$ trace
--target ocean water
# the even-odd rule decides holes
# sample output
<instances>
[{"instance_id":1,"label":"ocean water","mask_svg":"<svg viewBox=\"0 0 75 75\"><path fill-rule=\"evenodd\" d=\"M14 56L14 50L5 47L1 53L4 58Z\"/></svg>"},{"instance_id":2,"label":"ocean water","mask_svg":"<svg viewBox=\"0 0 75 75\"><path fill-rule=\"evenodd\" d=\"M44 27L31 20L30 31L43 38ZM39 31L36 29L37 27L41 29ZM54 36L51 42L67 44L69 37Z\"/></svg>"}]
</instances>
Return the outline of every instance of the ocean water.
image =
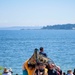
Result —
<instances>
[{"instance_id":1,"label":"ocean water","mask_svg":"<svg viewBox=\"0 0 75 75\"><path fill-rule=\"evenodd\" d=\"M54 61L56 65L60 66L62 70L66 72L68 69L72 69L72 71L75 67L75 30L0 30L0 66L6 67L9 68L11 67L15 75L16 73L21 74L22 74L22 66L25 61L30 58L33 53L35 48L38 48L38 50L41 46L44 47L44 52L46 52L49 58L50 58Z\"/></svg>"}]
</instances>

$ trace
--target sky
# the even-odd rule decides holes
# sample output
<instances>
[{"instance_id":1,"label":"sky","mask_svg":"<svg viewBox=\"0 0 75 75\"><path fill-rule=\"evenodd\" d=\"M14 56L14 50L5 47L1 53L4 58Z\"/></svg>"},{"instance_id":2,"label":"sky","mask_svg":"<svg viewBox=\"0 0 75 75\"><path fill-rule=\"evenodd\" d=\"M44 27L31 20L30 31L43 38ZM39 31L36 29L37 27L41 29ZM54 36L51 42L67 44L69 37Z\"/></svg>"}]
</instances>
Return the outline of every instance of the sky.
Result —
<instances>
[{"instance_id":1,"label":"sky","mask_svg":"<svg viewBox=\"0 0 75 75\"><path fill-rule=\"evenodd\" d=\"M71 23L74 24L75 22L75 0L0 0L0 27L4 27L19 26L44 26L48 25L61 24Z\"/></svg>"}]
</instances>

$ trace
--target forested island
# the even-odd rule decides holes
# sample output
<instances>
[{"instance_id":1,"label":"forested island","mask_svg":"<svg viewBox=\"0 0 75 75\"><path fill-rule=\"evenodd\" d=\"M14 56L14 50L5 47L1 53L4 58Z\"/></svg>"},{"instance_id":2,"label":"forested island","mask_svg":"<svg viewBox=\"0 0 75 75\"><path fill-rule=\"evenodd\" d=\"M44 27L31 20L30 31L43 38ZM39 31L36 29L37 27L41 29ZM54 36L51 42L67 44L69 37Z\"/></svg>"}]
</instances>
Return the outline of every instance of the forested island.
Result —
<instances>
[{"instance_id":1,"label":"forested island","mask_svg":"<svg viewBox=\"0 0 75 75\"><path fill-rule=\"evenodd\" d=\"M59 29L66 30L75 30L75 24L59 24L57 25L48 25L41 28L42 29L46 29L57 30L61 30Z\"/></svg>"}]
</instances>

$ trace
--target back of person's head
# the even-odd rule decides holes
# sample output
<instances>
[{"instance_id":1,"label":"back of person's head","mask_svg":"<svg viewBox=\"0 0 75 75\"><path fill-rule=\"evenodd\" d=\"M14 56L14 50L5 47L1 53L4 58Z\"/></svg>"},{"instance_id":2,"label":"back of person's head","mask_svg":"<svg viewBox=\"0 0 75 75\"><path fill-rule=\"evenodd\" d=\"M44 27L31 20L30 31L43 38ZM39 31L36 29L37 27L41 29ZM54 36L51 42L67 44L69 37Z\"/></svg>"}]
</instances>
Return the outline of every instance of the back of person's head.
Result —
<instances>
[{"instance_id":1,"label":"back of person's head","mask_svg":"<svg viewBox=\"0 0 75 75\"><path fill-rule=\"evenodd\" d=\"M34 52L37 53L38 51L37 47L36 49L35 47Z\"/></svg>"},{"instance_id":2,"label":"back of person's head","mask_svg":"<svg viewBox=\"0 0 75 75\"><path fill-rule=\"evenodd\" d=\"M67 72L68 74L72 74L72 70L68 70Z\"/></svg>"},{"instance_id":3,"label":"back of person's head","mask_svg":"<svg viewBox=\"0 0 75 75\"><path fill-rule=\"evenodd\" d=\"M63 71L63 75L66 75L65 71L64 73Z\"/></svg>"},{"instance_id":4,"label":"back of person's head","mask_svg":"<svg viewBox=\"0 0 75 75\"><path fill-rule=\"evenodd\" d=\"M36 47L34 50L38 50Z\"/></svg>"},{"instance_id":5,"label":"back of person's head","mask_svg":"<svg viewBox=\"0 0 75 75\"><path fill-rule=\"evenodd\" d=\"M5 74L6 72L7 74L8 70L5 66L4 71Z\"/></svg>"},{"instance_id":6,"label":"back of person's head","mask_svg":"<svg viewBox=\"0 0 75 75\"><path fill-rule=\"evenodd\" d=\"M17 73L16 75L18 75Z\"/></svg>"},{"instance_id":7,"label":"back of person's head","mask_svg":"<svg viewBox=\"0 0 75 75\"><path fill-rule=\"evenodd\" d=\"M43 51L43 47L40 47L40 51Z\"/></svg>"}]
</instances>

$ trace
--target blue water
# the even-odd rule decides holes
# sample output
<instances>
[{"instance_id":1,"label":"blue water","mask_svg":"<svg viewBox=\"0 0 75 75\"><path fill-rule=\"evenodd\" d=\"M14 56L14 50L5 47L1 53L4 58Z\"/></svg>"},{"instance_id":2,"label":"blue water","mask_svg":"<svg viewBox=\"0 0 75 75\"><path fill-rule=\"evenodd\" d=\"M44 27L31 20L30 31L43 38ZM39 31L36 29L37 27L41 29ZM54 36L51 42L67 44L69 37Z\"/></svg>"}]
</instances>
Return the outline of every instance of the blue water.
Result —
<instances>
[{"instance_id":1,"label":"blue water","mask_svg":"<svg viewBox=\"0 0 75 75\"><path fill-rule=\"evenodd\" d=\"M75 30L0 30L0 64L1 66L10 68L10 67L12 68L14 73L22 74L22 64L29 58L30 58L33 53L35 48L39 48L40 46L44 47L44 51L47 53L48 57L52 59L55 63L55 64L60 66L63 71L67 71L68 69L72 69L72 71L75 67Z\"/></svg>"}]
</instances>

